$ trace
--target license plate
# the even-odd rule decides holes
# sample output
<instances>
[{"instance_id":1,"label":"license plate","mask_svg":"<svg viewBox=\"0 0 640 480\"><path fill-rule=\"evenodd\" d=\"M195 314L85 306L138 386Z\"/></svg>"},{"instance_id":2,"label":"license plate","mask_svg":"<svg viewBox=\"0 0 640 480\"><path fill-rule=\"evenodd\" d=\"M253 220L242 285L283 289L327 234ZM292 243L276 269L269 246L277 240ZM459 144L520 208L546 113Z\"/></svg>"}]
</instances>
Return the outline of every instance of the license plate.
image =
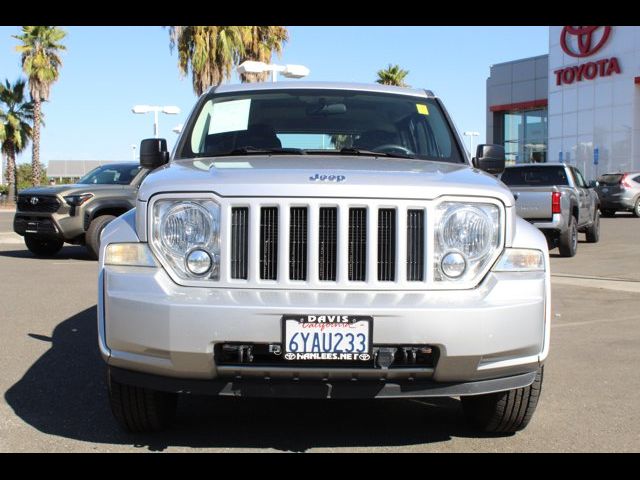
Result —
<instances>
[{"instance_id":1,"label":"license plate","mask_svg":"<svg viewBox=\"0 0 640 480\"><path fill-rule=\"evenodd\" d=\"M371 361L371 345L373 318L369 316L345 315L320 315L284 315L282 319L283 325L283 334L284 356L285 360L294 361L308 360L313 361Z\"/></svg>"}]
</instances>

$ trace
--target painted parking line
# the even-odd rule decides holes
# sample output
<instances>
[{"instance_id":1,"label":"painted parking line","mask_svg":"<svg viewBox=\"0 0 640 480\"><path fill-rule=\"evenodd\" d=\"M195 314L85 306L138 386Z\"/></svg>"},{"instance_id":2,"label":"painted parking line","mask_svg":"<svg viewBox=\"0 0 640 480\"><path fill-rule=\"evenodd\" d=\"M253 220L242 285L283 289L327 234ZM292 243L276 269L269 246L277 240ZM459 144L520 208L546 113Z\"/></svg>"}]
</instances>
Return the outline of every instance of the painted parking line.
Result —
<instances>
[{"instance_id":1,"label":"painted parking line","mask_svg":"<svg viewBox=\"0 0 640 480\"><path fill-rule=\"evenodd\" d=\"M552 275L552 284L559 285L570 285L580 287L604 289L625 292L640 293L640 282L632 280L616 279L606 279L594 277L562 276Z\"/></svg>"}]
</instances>

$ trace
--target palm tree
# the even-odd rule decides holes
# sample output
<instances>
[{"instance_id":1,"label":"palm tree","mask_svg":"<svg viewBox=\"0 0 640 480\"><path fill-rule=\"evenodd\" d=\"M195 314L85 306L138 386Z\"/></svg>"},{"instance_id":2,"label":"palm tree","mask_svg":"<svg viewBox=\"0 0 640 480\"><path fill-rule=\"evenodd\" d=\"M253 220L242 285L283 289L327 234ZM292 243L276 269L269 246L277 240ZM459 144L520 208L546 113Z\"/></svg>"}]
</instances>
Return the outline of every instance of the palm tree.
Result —
<instances>
[{"instance_id":1,"label":"palm tree","mask_svg":"<svg viewBox=\"0 0 640 480\"><path fill-rule=\"evenodd\" d=\"M238 64L241 57L244 53L244 47L242 27L236 26L170 26L170 49L177 47L180 73L184 76L191 70L193 89L198 96L205 92L209 87L217 85L231 77L233 67Z\"/></svg>"},{"instance_id":2,"label":"palm tree","mask_svg":"<svg viewBox=\"0 0 640 480\"><path fill-rule=\"evenodd\" d=\"M22 66L24 73L28 76L30 94L34 104L33 143L32 158L33 184L40 185L41 171L39 158L41 113L41 102L49 100L50 87L59 78L59 70L62 65L62 60L59 53L67 48L59 42L66 36L66 32L54 26L22 26L22 35L12 36L21 41L22 45L17 46L16 50L22 54Z\"/></svg>"},{"instance_id":3,"label":"palm tree","mask_svg":"<svg viewBox=\"0 0 640 480\"><path fill-rule=\"evenodd\" d=\"M240 63L249 60L258 61L266 63L270 63L274 52L279 56L281 55L283 46L289 39L286 27L282 26L247 26L242 27L244 51L244 55L241 55ZM251 73L241 74L241 82L259 82L268 80L269 72Z\"/></svg>"},{"instance_id":4,"label":"palm tree","mask_svg":"<svg viewBox=\"0 0 640 480\"><path fill-rule=\"evenodd\" d=\"M16 155L25 149L32 134L31 122L35 121L34 102L25 98L26 80L17 80L13 86L5 79L5 85L0 84L0 148L7 158L7 181L9 185L8 199L11 203L15 200L17 193L16 168Z\"/></svg>"},{"instance_id":5,"label":"palm tree","mask_svg":"<svg viewBox=\"0 0 640 480\"><path fill-rule=\"evenodd\" d=\"M405 77L409 74L409 71L401 69L399 65L393 65L389 64L387 68L377 72L378 79L376 81L377 83L387 85L392 85L404 87L410 87L404 81Z\"/></svg>"}]
</instances>

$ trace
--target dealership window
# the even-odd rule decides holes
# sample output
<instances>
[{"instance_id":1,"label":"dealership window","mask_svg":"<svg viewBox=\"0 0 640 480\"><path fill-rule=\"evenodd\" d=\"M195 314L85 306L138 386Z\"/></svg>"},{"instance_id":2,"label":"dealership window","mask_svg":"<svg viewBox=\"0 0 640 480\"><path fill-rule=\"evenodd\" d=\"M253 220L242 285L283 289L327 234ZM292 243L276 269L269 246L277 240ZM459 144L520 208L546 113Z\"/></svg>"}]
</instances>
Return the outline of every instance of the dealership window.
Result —
<instances>
[{"instance_id":1,"label":"dealership window","mask_svg":"<svg viewBox=\"0 0 640 480\"><path fill-rule=\"evenodd\" d=\"M504 143L507 164L532 163L545 162L547 157L547 109L541 109L505 112L498 115L498 122L502 127L503 137L497 141Z\"/></svg>"}]
</instances>

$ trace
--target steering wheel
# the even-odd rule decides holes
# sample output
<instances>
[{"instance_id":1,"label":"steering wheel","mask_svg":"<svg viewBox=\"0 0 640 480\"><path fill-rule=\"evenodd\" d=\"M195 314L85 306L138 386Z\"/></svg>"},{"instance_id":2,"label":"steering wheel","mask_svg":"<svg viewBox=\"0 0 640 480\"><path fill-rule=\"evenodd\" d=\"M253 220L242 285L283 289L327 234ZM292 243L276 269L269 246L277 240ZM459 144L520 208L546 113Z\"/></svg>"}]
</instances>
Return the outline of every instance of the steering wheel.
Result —
<instances>
[{"instance_id":1,"label":"steering wheel","mask_svg":"<svg viewBox=\"0 0 640 480\"><path fill-rule=\"evenodd\" d=\"M398 144L385 144L374 147L370 150L377 153L389 153L400 152L407 155L416 155L413 151L408 148Z\"/></svg>"}]
</instances>

